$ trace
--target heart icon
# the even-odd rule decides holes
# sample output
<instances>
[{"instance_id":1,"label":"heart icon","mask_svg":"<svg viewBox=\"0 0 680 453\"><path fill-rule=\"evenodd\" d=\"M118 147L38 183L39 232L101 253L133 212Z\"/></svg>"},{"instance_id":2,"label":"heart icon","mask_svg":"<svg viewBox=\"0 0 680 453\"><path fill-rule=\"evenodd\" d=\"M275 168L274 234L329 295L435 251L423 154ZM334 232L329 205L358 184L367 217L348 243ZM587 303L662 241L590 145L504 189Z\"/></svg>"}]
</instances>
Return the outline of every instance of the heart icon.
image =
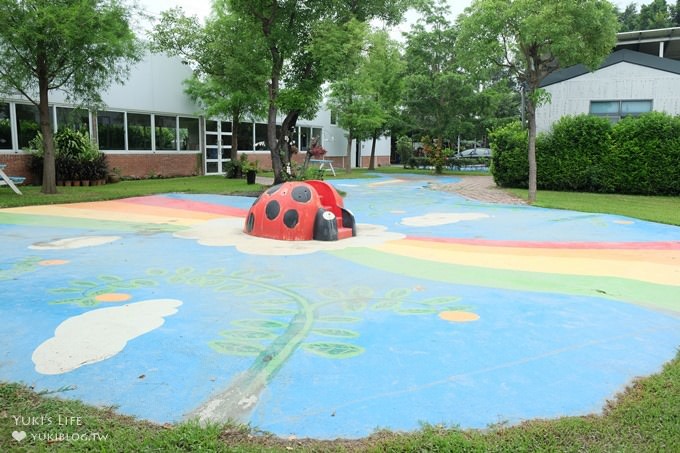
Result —
<instances>
[{"instance_id":1,"label":"heart icon","mask_svg":"<svg viewBox=\"0 0 680 453\"><path fill-rule=\"evenodd\" d=\"M17 432L19 431L14 431L12 432L12 436L17 442L21 442L27 435L25 431Z\"/></svg>"}]
</instances>

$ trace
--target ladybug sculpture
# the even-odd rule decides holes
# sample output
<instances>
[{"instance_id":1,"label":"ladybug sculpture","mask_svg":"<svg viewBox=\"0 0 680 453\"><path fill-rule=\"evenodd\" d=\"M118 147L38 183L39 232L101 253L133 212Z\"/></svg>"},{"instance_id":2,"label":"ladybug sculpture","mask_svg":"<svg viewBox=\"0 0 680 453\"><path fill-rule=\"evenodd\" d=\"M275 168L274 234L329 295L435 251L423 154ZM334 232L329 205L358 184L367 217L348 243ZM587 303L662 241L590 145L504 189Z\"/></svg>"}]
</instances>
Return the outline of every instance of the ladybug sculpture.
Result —
<instances>
[{"instance_id":1,"label":"ladybug sculpture","mask_svg":"<svg viewBox=\"0 0 680 453\"><path fill-rule=\"evenodd\" d=\"M249 210L244 227L244 232L250 235L273 239L294 241L299 240L311 240L332 241L356 236L356 227L353 214L344 208L342 198L330 184L317 180L300 182L288 182L271 187L256 199Z\"/></svg>"}]
</instances>

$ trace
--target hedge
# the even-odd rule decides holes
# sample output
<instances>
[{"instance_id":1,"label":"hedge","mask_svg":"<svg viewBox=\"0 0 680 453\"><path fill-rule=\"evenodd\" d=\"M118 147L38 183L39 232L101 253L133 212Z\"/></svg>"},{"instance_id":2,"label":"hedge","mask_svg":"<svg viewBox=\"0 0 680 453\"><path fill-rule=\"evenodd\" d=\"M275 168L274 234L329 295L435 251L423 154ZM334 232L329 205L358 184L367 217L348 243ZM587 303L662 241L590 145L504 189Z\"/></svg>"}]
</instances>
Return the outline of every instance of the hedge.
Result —
<instances>
[{"instance_id":1,"label":"hedge","mask_svg":"<svg viewBox=\"0 0 680 453\"><path fill-rule=\"evenodd\" d=\"M653 112L637 117L626 117L613 126L607 119L589 115L568 116L555 123L551 132L539 135L536 146L537 168L537 185L539 189L562 191L610 192L636 194L680 195L680 117L657 112ZM506 187L528 187L527 131L517 122L491 132L490 139L493 150L492 173L497 184Z\"/></svg>"}]
</instances>

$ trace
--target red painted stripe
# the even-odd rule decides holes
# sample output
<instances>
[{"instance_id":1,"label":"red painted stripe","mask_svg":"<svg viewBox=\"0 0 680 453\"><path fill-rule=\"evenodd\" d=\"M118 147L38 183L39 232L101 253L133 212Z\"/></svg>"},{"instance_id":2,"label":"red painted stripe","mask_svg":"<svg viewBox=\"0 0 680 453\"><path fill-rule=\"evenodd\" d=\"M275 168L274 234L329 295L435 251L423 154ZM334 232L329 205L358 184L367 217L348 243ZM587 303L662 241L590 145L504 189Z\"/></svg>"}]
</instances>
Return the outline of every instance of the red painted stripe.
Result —
<instances>
[{"instance_id":1,"label":"red painted stripe","mask_svg":"<svg viewBox=\"0 0 680 453\"><path fill-rule=\"evenodd\" d=\"M151 206L192 211L204 212L227 216L246 217L248 210L241 208L237 208L204 202L184 200L160 196L145 196L139 197L128 198L120 201L128 203Z\"/></svg>"},{"instance_id":2,"label":"red painted stripe","mask_svg":"<svg viewBox=\"0 0 680 453\"><path fill-rule=\"evenodd\" d=\"M538 248L563 249L619 249L676 250L680 250L680 241L635 242L552 242L546 241L542 242L526 241L498 240L474 239L446 238L434 238L414 236L407 236L407 239L414 240L431 242L478 246L501 247Z\"/></svg>"}]
</instances>

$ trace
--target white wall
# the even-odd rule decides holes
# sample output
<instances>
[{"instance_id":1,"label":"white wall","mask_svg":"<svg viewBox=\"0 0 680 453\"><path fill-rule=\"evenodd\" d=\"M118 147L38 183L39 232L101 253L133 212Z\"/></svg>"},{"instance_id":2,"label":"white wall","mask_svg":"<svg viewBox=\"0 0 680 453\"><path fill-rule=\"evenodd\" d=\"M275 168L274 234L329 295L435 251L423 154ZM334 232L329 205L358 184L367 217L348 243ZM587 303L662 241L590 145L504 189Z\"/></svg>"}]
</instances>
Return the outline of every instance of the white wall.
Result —
<instances>
[{"instance_id":1,"label":"white wall","mask_svg":"<svg viewBox=\"0 0 680 453\"><path fill-rule=\"evenodd\" d=\"M544 87L551 95L551 103L537 108L537 128L539 132L549 130L552 124L565 115L589 114L590 100L653 100L653 110L676 115L680 114L680 75L625 62L617 64L555 84Z\"/></svg>"}]
</instances>

